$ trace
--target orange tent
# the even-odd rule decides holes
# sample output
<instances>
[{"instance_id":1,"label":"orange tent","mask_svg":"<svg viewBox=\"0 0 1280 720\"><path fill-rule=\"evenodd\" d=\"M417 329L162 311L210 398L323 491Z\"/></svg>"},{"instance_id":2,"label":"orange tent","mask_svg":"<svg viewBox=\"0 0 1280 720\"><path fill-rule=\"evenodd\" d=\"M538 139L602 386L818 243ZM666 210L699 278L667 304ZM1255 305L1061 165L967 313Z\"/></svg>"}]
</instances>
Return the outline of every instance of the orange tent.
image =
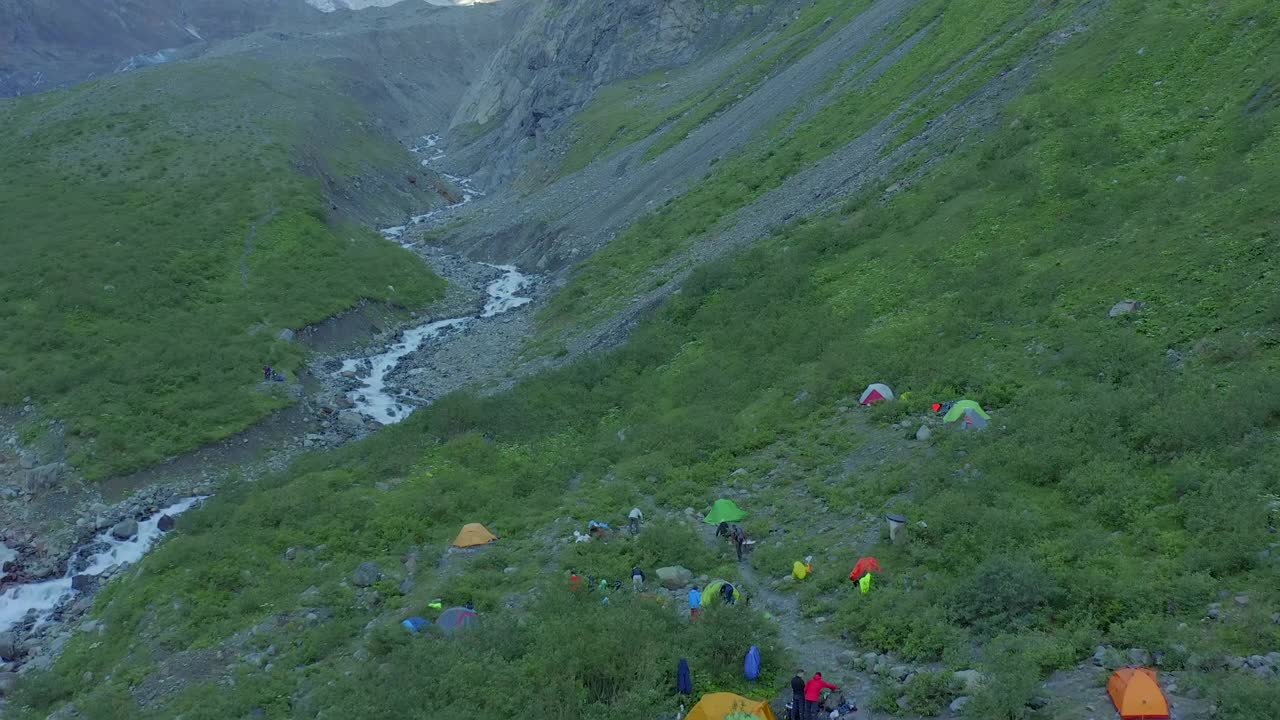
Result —
<instances>
[{"instance_id":1,"label":"orange tent","mask_svg":"<svg viewBox=\"0 0 1280 720\"><path fill-rule=\"evenodd\" d=\"M472 547L486 544L497 540L498 538L482 525L478 523L470 523L463 527L453 542L453 546L463 548Z\"/></svg>"},{"instance_id":2,"label":"orange tent","mask_svg":"<svg viewBox=\"0 0 1280 720\"><path fill-rule=\"evenodd\" d=\"M1167 720L1170 716L1169 705L1156 680L1156 672L1148 668L1132 667L1118 669L1110 678L1107 684L1108 692L1122 720Z\"/></svg>"},{"instance_id":3,"label":"orange tent","mask_svg":"<svg viewBox=\"0 0 1280 720\"><path fill-rule=\"evenodd\" d=\"M755 716L761 720L776 720L767 701L755 701L732 693L720 692L705 694L688 714L685 720L722 720L733 713L744 713Z\"/></svg>"}]
</instances>

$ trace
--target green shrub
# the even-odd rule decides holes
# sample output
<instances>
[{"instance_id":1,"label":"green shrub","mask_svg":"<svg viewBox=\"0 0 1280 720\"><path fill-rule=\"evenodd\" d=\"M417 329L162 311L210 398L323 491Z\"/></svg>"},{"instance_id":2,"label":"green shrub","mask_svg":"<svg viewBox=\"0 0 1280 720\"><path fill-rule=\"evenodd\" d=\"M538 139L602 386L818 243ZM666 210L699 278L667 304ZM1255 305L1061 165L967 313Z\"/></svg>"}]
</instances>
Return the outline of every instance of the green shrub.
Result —
<instances>
[{"instance_id":1,"label":"green shrub","mask_svg":"<svg viewBox=\"0 0 1280 720\"><path fill-rule=\"evenodd\" d=\"M958 694L960 689L952 673L945 671L938 672L921 672L914 675L905 686L905 695L908 701L908 709L913 713L928 717L940 715Z\"/></svg>"}]
</instances>

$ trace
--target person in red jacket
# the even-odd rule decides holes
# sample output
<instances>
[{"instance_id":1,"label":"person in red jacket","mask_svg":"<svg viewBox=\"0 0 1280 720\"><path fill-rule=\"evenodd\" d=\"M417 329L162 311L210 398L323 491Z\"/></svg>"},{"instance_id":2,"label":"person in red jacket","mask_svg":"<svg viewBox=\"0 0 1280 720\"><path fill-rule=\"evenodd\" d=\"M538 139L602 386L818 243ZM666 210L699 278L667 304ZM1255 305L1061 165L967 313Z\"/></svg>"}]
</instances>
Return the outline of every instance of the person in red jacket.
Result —
<instances>
[{"instance_id":1,"label":"person in red jacket","mask_svg":"<svg viewBox=\"0 0 1280 720\"><path fill-rule=\"evenodd\" d=\"M839 687L826 682L822 677L821 672L816 672L809 681L805 684L805 718L816 718L823 689L838 690Z\"/></svg>"}]
</instances>

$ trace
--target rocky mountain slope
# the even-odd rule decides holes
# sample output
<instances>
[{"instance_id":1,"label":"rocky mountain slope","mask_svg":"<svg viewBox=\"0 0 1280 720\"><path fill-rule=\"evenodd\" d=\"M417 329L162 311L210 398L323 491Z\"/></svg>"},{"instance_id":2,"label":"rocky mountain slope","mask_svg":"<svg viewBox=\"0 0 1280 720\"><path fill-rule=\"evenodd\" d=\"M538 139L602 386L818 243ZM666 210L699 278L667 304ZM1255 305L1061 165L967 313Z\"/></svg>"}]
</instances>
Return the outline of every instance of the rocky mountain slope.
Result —
<instances>
[{"instance_id":1,"label":"rocky mountain slope","mask_svg":"<svg viewBox=\"0 0 1280 720\"><path fill-rule=\"evenodd\" d=\"M56 3L37 0L11 0L0 6L0 97L42 91L96 76L175 59L203 46L273 25L296 26L320 15L303 0L64 0Z\"/></svg>"}]
</instances>

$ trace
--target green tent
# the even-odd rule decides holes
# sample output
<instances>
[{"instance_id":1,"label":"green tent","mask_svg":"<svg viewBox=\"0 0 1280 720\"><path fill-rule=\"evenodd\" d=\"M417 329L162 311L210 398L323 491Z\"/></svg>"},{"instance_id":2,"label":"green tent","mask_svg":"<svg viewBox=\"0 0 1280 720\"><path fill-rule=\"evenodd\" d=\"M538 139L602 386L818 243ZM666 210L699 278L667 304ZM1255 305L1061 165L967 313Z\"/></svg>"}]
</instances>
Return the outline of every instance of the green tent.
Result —
<instances>
[{"instance_id":1,"label":"green tent","mask_svg":"<svg viewBox=\"0 0 1280 720\"><path fill-rule=\"evenodd\" d=\"M972 411L982 418L989 420L990 416L981 407L977 402L968 399L956 401L944 417L944 422L954 422L963 419L967 410Z\"/></svg>"},{"instance_id":2,"label":"green tent","mask_svg":"<svg viewBox=\"0 0 1280 720\"><path fill-rule=\"evenodd\" d=\"M705 518L705 522L711 524L718 524L721 522L734 522L744 519L748 514L741 509L731 500L722 498L715 501L710 512Z\"/></svg>"}]
</instances>

